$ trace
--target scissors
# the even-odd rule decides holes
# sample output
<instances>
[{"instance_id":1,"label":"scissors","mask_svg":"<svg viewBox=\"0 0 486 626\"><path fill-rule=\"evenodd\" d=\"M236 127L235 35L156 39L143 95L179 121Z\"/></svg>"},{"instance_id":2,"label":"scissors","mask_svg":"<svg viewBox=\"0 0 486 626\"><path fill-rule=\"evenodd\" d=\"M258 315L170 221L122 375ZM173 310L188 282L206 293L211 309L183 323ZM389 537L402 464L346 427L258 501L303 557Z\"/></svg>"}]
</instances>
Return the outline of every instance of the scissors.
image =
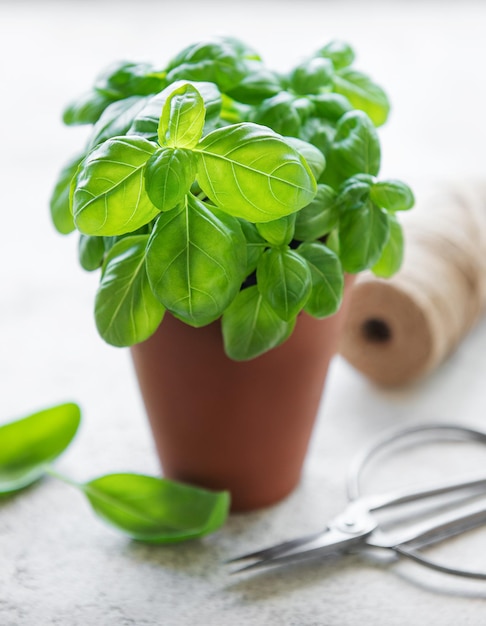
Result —
<instances>
[{"instance_id":1,"label":"scissors","mask_svg":"<svg viewBox=\"0 0 486 626\"><path fill-rule=\"evenodd\" d=\"M347 488L349 504L341 514L329 521L324 530L231 559L226 563L250 563L234 571L236 573L263 567L279 566L311 558L359 552L377 548L391 551L400 556L408 558L429 568L453 575L486 580L486 572L471 571L447 566L431 560L420 553L420 549L478 527L486 522L486 475L467 479L435 484L418 489L402 489L378 495L361 495L360 480L363 470L375 455L393 443L413 436L425 441L429 438L435 439L472 440L486 443L486 432L451 424L435 424L407 428L386 436L362 452L351 465L347 481ZM378 521L375 513L412 503L429 501L426 518L410 524L410 513L398 529L386 530ZM435 502L435 514L431 517L430 504ZM444 496L453 496L453 501L444 503Z\"/></svg>"}]
</instances>

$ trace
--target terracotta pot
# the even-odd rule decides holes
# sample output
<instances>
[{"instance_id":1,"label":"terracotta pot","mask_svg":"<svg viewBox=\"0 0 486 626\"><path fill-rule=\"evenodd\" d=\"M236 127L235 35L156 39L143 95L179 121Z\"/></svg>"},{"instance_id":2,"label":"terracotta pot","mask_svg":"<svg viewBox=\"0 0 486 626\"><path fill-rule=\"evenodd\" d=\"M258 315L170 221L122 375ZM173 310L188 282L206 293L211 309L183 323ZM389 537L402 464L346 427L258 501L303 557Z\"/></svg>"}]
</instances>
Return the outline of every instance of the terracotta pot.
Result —
<instances>
[{"instance_id":1,"label":"terracotta pot","mask_svg":"<svg viewBox=\"0 0 486 626\"><path fill-rule=\"evenodd\" d=\"M232 494L232 511L253 510L277 502L288 494L298 483L319 405L330 360L335 352L345 310L344 305L337 315L319 321L302 313L290 340L273 350L248 362L233 362L224 354L219 322L195 330L167 314L157 332L146 341L131 348L133 360L165 477L215 489L228 489Z\"/></svg>"}]
</instances>

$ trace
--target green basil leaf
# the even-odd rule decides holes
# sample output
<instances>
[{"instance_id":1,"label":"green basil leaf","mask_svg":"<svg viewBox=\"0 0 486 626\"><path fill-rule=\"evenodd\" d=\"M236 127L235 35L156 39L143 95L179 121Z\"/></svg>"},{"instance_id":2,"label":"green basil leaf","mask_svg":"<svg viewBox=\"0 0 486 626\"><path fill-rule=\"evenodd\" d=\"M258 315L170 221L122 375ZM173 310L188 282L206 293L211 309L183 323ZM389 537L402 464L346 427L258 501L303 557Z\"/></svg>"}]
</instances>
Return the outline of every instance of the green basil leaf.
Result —
<instances>
[{"instance_id":1,"label":"green basil leaf","mask_svg":"<svg viewBox=\"0 0 486 626\"><path fill-rule=\"evenodd\" d=\"M337 194L331 187L320 184L317 187L317 194L310 204L299 211L296 216L295 231L295 238L300 241L311 241L319 239L330 232L337 225L339 218L339 208L336 200Z\"/></svg>"},{"instance_id":2,"label":"green basil leaf","mask_svg":"<svg viewBox=\"0 0 486 626\"><path fill-rule=\"evenodd\" d=\"M330 88L332 84L334 72L334 67L331 60L324 58L314 57L294 69L290 76L290 86L296 93L305 95L308 94L319 94L323 89Z\"/></svg>"},{"instance_id":3,"label":"green basil leaf","mask_svg":"<svg viewBox=\"0 0 486 626\"><path fill-rule=\"evenodd\" d=\"M216 119L211 125L206 124L204 132L206 134L224 126L241 122L249 119L250 115L251 107L238 102L225 94L222 94L222 106L220 114L220 119Z\"/></svg>"},{"instance_id":4,"label":"green basil leaf","mask_svg":"<svg viewBox=\"0 0 486 626\"><path fill-rule=\"evenodd\" d=\"M343 68L336 73L334 77L334 90L339 93L345 96L355 108L365 112L369 117L375 126L380 126L386 122L390 111L390 104L387 96L385 92L365 74L349 68Z\"/></svg>"},{"instance_id":5,"label":"green basil leaf","mask_svg":"<svg viewBox=\"0 0 486 626\"><path fill-rule=\"evenodd\" d=\"M221 42L228 46L230 46L236 55L247 61L261 61L262 60L260 56L256 50L241 40L237 38L228 36L220 36L215 39L216 41Z\"/></svg>"},{"instance_id":6,"label":"green basil leaf","mask_svg":"<svg viewBox=\"0 0 486 626\"><path fill-rule=\"evenodd\" d=\"M81 234L79 239L78 248L78 253L79 261L83 269L87 271L93 271L99 269L102 265L105 253L105 243L103 237L85 235Z\"/></svg>"},{"instance_id":7,"label":"green basil leaf","mask_svg":"<svg viewBox=\"0 0 486 626\"><path fill-rule=\"evenodd\" d=\"M354 209L358 208L368 201L370 196L371 184L358 175L348 179L339 187L337 200L336 202L340 210Z\"/></svg>"},{"instance_id":8,"label":"green basil leaf","mask_svg":"<svg viewBox=\"0 0 486 626\"><path fill-rule=\"evenodd\" d=\"M274 248L265 252L258 263L256 272L258 289L280 318L288 322L295 318L305 304L309 296L312 286L310 269L306 261L294 251L289 249L278 249Z\"/></svg>"},{"instance_id":9,"label":"green basil leaf","mask_svg":"<svg viewBox=\"0 0 486 626\"><path fill-rule=\"evenodd\" d=\"M327 161L327 155L329 154L336 132L335 128L333 123L313 117L310 117L301 128L299 136L300 138L313 145L322 153ZM326 162L326 167L320 177L325 174L328 167Z\"/></svg>"},{"instance_id":10,"label":"green basil leaf","mask_svg":"<svg viewBox=\"0 0 486 626\"><path fill-rule=\"evenodd\" d=\"M99 119L94 126L88 146L89 151L104 141L112 137L125 135L131 126L135 118L146 105L149 97L136 96L132 96L121 100L115 101L106 108Z\"/></svg>"},{"instance_id":11,"label":"green basil leaf","mask_svg":"<svg viewBox=\"0 0 486 626\"><path fill-rule=\"evenodd\" d=\"M395 215L390 213L388 216L390 227L390 233L386 244L379 259L371 269L374 274L380 277L388 278L395 274L400 268L403 260L404 248L404 238L402 229Z\"/></svg>"},{"instance_id":12,"label":"green basil leaf","mask_svg":"<svg viewBox=\"0 0 486 626\"><path fill-rule=\"evenodd\" d=\"M204 536L215 531L225 523L228 514L230 498L228 492L213 492L161 478L128 473L106 475L90 481L81 486L95 513L101 518L134 539L152 543L173 543Z\"/></svg>"},{"instance_id":13,"label":"green basil leaf","mask_svg":"<svg viewBox=\"0 0 486 626\"><path fill-rule=\"evenodd\" d=\"M286 91L282 91L275 96L264 101L254 112L252 120L256 123L270 128L281 135L294 137L299 135L299 131L302 123L301 117L295 105L296 97Z\"/></svg>"},{"instance_id":14,"label":"green basil leaf","mask_svg":"<svg viewBox=\"0 0 486 626\"><path fill-rule=\"evenodd\" d=\"M163 320L164 308L152 292L147 276L145 265L147 251L148 235L138 235L120 240L111 248L105 260L101 279L95 301L95 319L98 332L107 343L117 347L129 346L143 341L153 334Z\"/></svg>"},{"instance_id":15,"label":"green basil leaf","mask_svg":"<svg viewBox=\"0 0 486 626\"><path fill-rule=\"evenodd\" d=\"M50 199L50 208L51 218L57 231L63 234L68 234L73 231L75 227L69 201L71 182L78 168L85 155L78 155L69 161L64 167L60 173Z\"/></svg>"},{"instance_id":16,"label":"green basil leaf","mask_svg":"<svg viewBox=\"0 0 486 626\"><path fill-rule=\"evenodd\" d=\"M288 322L283 321L275 312L272 307L259 292L258 287L254 285L239 292L231 304L224 313L222 319L222 330L226 354L233 360L240 361L252 359L268 351L284 342L291 334L295 325L295 319Z\"/></svg>"},{"instance_id":17,"label":"green basil leaf","mask_svg":"<svg viewBox=\"0 0 486 626\"><path fill-rule=\"evenodd\" d=\"M344 211L341 215L339 225L339 255L344 270L349 273L357 273L373 266L380 257L388 239L390 229L388 213L379 207L368 201L357 208Z\"/></svg>"},{"instance_id":18,"label":"green basil leaf","mask_svg":"<svg viewBox=\"0 0 486 626\"><path fill-rule=\"evenodd\" d=\"M295 229L296 213L268 222L256 224L257 231L267 242L274 246L288 245L293 239Z\"/></svg>"},{"instance_id":19,"label":"green basil leaf","mask_svg":"<svg viewBox=\"0 0 486 626\"><path fill-rule=\"evenodd\" d=\"M140 137L115 137L101 144L88 154L78 170L73 185L71 200L75 224L80 232L91 235L117 235L133 231L147 223L157 215L158 211L150 201L145 191L144 176L145 164L155 151L156 145Z\"/></svg>"},{"instance_id":20,"label":"green basil leaf","mask_svg":"<svg viewBox=\"0 0 486 626\"><path fill-rule=\"evenodd\" d=\"M138 114L135 118L127 134L134 134L142 136L147 139L153 141L157 141L158 137L158 129L163 109L168 98L177 88L188 85L187 81L179 81L171 85L156 95L149 98L145 106ZM203 99L206 112L206 126L211 124L218 118L221 111L222 103L222 99L221 94L216 85L209 82L193 82L191 86L195 87Z\"/></svg>"},{"instance_id":21,"label":"green basil leaf","mask_svg":"<svg viewBox=\"0 0 486 626\"><path fill-rule=\"evenodd\" d=\"M276 73L266 68L265 65L258 61L247 61L246 66L247 70L247 74L236 87L230 90L228 94L231 98L239 102L250 105L257 105L262 103L263 101L276 95L282 90L282 85L281 80Z\"/></svg>"},{"instance_id":22,"label":"green basil leaf","mask_svg":"<svg viewBox=\"0 0 486 626\"><path fill-rule=\"evenodd\" d=\"M19 420L0 426L0 494L13 493L26 487L40 479L46 472L47 466L65 450L74 438L80 423L81 415L79 407L71 402L46 409Z\"/></svg>"},{"instance_id":23,"label":"green basil leaf","mask_svg":"<svg viewBox=\"0 0 486 626\"><path fill-rule=\"evenodd\" d=\"M330 150L327 156L327 165L321 181L336 187L344 180L358 174L366 174L377 175L380 167L381 154L380 143L375 128L366 114L360 111L352 111L344 115L339 121L336 127L336 133Z\"/></svg>"},{"instance_id":24,"label":"green basil leaf","mask_svg":"<svg viewBox=\"0 0 486 626\"><path fill-rule=\"evenodd\" d=\"M120 61L113 64L107 68L99 75L95 84L95 89L100 93L116 99L129 97L135 95L140 95L144 96L159 92L165 87L167 83L163 72L157 72L150 64L144 63L135 63L124 61Z\"/></svg>"},{"instance_id":25,"label":"green basil leaf","mask_svg":"<svg viewBox=\"0 0 486 626\"><path fill-rule=\"evenodd\" d=\"M229 39L215 39L211 41L205 41L191 45L180 52L169 64L167 68L167 79L170 83L179 80L206 81L215 83L221 91L226 92L237 86L246 75L246 68L244 60L241 55L241 47Z\"/></svg>"},{"instance_id":26,"label":"green basil leaf","mask_svg":"<svg viewBox=\"0 0 486 626\"><path fill-rule=\"evenodd\" d=\"M325 168L325 158L322 152L315 146L310 143L298 138L290 137L286 137L286 142L293 146L305 160L309 166L316 180L320 177Z\"/></svg>"},{"instance_id":27,"label":"green basil leaf","mask_svg":"<svg viewBox=\"0 0 486 626\"><path fill-rule=\"evenodd\" d=\"M328 58L332 61L336 69L340 69L348 66L352 64L355 58L354 50L345 42L334 40L323 47L315 54L318 56Z\"/></svg>"},{"instance_id":28,"label":"green basil leaf","mask_svg":"<svg viewBox=\"0 0 486 626\"><path fill-rule=\"evenodd\" d=\"M347 98L340 94L334 93L325 93L309 97L314 106L314 110L316 117L330 121L335 123L346 113L352 110L352 107Z\"/></svg>"},{"instance_id":29,"label":"green basil leaf","mask_svg":"<svg viewBox=\"0 0 486 626\"><path fill-rule=\"evenodd\" d=\"M240 218L239 222L246 240L247 259L247 263L245 272L245 276L248 276L253 273L261 256L267 247L267 244L263 237L258 232L256 225Z\"/></svg>"},{"instance_id":30,"label":"green basil leaf","mask_svg":"<svg viewBox=\"0 0 486 626\"><path fill-rule=\"evenodd\" d=\"M389 180L373 184L371 188L371 198L376 205L390 211L403 211L411 209L415 202L414 196L412 190L403 182L396 180Z\"/></svg>"},{"instance_id":31,"label":"green basil leaf","mask_svg":"<svg viewBox=\"0 0 486 626\"><path fill-rule=\"evenodd\" d=\"M243 280L246 267L246 243L239 221L215 209L211 209L189 194L180 205L171 211L161 214L156 223L149 242L147 257L147 272L154 293L170 312L192 326L202 326L218 319L237 293Z\"/></svg>"},{"instance_id":32,"label":"green basil leaf","mask_svg":"<svg viewBox=\"0 0 486 626\"><path fill-rule=\"evenodd\" d=\"M95 90L86 93L80 96L66 107L63 113L63 122L67 125L73 125L94 124L100 117L103 112L115 99Z\"/></svg>"},{"instance_id":33,"label":"green basil leaf","mask_svg":"<svg viewBox=\"0 0 486 626\"><path fill-rule=\"evenodd\" d=\"M205 110L203 98L192 84L186 83L171 92L164 105L158 128L158 136L160 144L175 148L193 148L201 138L205 121Z\"/></svg>"},{"instance_id":34,"label":"green basil leaf","mask_svg":"<svg viewBox=\"0 0 486 626\"><path fill-rule=\"evenodd\" d=\"M318 242L300 244L297 251L307 262L311 272L312 289L304 308L306 312L315 317L320 319L336 313L341 304L344 286L344 276L341 264L338 256L322 243Z\"/></svg>"},{"instance_id":35,"label":"green basil leaf","mask_svg":"<svg viewBox=\"0 0 486 626\"><path fill-rule=\"evenodd\" d=\"M197 170L197 155L190 151L184 149L162 148L154 153L147 162L145 173L145 179L146 191L151 201L159 210L164 211L172 209L181 202L189 191L195 179Z\"/></svg>"},{"instance_id":36,"label":"green basil leaf","mask_svg":"<svg viewBox=\"0 0 486 626\"><path fill-rule=\"evenodd\" d=\"M255 222L270 221L297 211L311 201L316 191L316 183L309 167L296 150L289 145L284 139L270 130L251 123L243 123L219 129L204 137L197 149L200 155L197 178L200 186L214 204L229 214Z\"/></svg>"}]
</instances>

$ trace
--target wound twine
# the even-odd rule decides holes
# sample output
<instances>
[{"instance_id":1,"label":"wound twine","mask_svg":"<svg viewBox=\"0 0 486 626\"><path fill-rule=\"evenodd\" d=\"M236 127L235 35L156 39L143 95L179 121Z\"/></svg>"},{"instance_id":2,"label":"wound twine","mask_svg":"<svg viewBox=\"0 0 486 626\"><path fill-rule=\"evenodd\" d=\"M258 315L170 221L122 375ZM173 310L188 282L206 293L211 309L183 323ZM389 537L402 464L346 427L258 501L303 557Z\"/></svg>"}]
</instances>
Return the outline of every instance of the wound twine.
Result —
<instances>
[{"instance_id":1,"label":"wound twine","mask_svg":"<svg viewBox=\"0 0 486 626\"><path fill-rule=\"evenodd\" d=\"M359 276L352 293L350 307L340 343L340 351L346 360L376 383L386 386L398 386L417 380L435 368L447 358L477 321L486 307L486 185L476 181L446 186L442 185L417 197L416 208L403 221L406 245L403 265L399 273L390 279L380 279L368 271Z\"/></svg>"}]
</instances>

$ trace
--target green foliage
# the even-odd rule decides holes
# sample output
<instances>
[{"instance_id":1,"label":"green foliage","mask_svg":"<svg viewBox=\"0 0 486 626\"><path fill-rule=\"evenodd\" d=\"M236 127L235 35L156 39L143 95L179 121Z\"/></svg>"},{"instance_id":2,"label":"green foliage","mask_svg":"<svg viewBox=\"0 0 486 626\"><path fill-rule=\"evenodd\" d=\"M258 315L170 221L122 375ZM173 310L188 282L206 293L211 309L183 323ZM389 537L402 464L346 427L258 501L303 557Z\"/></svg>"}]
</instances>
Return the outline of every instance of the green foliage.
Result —
<instances>
[{"instance_id":1,"label":"green foliage","mask_svg":"<svg viewBox=\"0 0 486 626\"><path fill-rule=\"evenodd\" d=\"M136 474L121 473L106 475L83 484L81 488L96 514L104 520L132 538L150 543L175 543L204 536L213 532L223 525L228 515L230 498L228 492L214 492L161 478Z\"/></svg>"},{"instance_id":2,"label":"green foliage","mask_svg":"<svg viewBox=\"0 0 486 626\"><path fill-rule=\"evenodd\" d=\"M212 210L192 195L187 195L177 208L159 216L148 242L146 265L151 287L155 295L171 313L193 326L202 326L218 318L236 295L242 283L246 266L246 243L238 220L220 211Z\"/></svg>"},{"instance_id":3,"label":"green foliage","mask_svg":"<svg viewBox=\"0 0 486 626\"><path fill-rule=\"evenodd\" d=\"M156 149L156 145L140 137L116 137L105 141L89 153L82 163L75 176L72 191L72 210L76 226L80 232L90 235L103 235L112 236L134 231L154 218L158 212L145 193L144 173L145 165Z\"/></svg>"},{"instance_id":4,"label":"green foliage","mask_svg":"<svg viewBox=\"0 0 486 626\"><path fill-rule=\"evenodd\" d=\"M248 360L256 357L281 344L291 333L295 324L295 319L288 322L284 321L264 298L255 284L239 292L231 304L225 311L222 318L222 329L225 349L230 358L237 361Z\"/></svg>"},{"instance_id":5,"label":"green foliage","mask_svg":"<svg viewBox=\"0 0 486 626\"><path fill-rule=\"evenodd\" d=\"M402 229L395 215L389 213L388 218L390 231L388 239L377 262L371 268L375 275L385 278L389 278L399 270L402 263L404 250L404 239Z\"/></svg>"},{"instance_id":6,"label":"green foliage","mask_svg":"<svg viewBox=\"0 0 486 626\"><path fill-rule=\"evenodd\" d=\"M310 168L298 152L273 131L251 123L244 123L218 129L206 136L198 146L199 160L197 178L200 186L214 204L229 214L255 222L264 222L273 220L295 212L308 204L315 194L316 184Z\"/></svg>"},{"instance_id":7,"label":"green foliage","mask_svg":"<svg viewBox=\"0 0 486 626\"><path fill-rule=\"evenodd\" d=\"M79 427L81 415L79 407L71 402L46 409L23 418L0 426L0 494L14 493L32 484L44 476L46 472L46 467L64 451L73 439Z\"/></svg>"},{"instance_id":8,"label":"green foliage","mask_svg":"<svg viewBox=\"0 0 486 626\"><path fill-rule=\"evenodd\" d=\"M305 311L318 319L326 317L336 312L339 308L342 300L344 285L344 278L341 263L337 255L320 242L302 243L297 250L298 254L306 260L311 274L311 290L310 295L305 304Z\"/></svg>"},{"instance_id":9,"label":"green foliage","mask_svg":"<svg viewBox=\"0 0 486 626\"><path fill-rule=\"evenodd\" d=\"M145 262L149 235L140 235L122 239L113 245L106 257L103 267L102 275L95 301L95 319L98 331L106 342L115 346L128 346L145 340L156 330L162 320L165 310L163 306L155 296L149 284Z\"/></svg>"},{"instance_id":10,"label":"green foliage","mask_svg":"<svg viewBox=\"0 0 486 626\"><path fill-rule=\"evenodd\" d=\"M61 171L51 196L50 203L51 218L56 229L62 234L68 234L76 229L70 207L70 192L71 182L83 158L83 155L78 155L70 160Z\"/></svg>"},{"instance_id":11,"label":"green foliage","mask_svg":"<svg viewBox=\"0 0 486 626\"><path fill-rule=\"evenodd\" d=\"M150 336L166 310L196 328L221 318L225 349L232 359L252 358L280 344L290 335L297 315L303 310L320 319L336 311L341 301L344 272L355 273L368 268L385 277L398 270L403 254L403 235L394 213L411 208L415 199L409 187L398 180L378 180L382 152L376 128L386 121L390 107L386 93L367 75L354 67L355 53L346 42L332 41L282 75L269 68L255 51L239 40L225 36L189 45L159 69L144 63L119 62L96 79L93 90L65 110L66 124L93 123L86 153L68 164L62 172L51 197L51 215L57 229L64 234L76 228L81 232L79 260L86 270L103 269L94 312L100 333L112 345L129 345Z\"/></svg>"},{"instance_id":12,"label":"green foliage","mask_svg":"<svg viewBox=\"0 0 486 626\"><path fill-rule=\"evenodd\" d=\"M197 157L192 151L178 148L163 147L159 149L148 159L145 169L145 179L146 191L151 202L161 211L168 211L184 200L194 182L197 169Z\"/></svg>"},{"instance_id":13,"label":"green foliage","mask_svg":"<svg viewBox=\"0 0 486 626\"><path fill-rule=\"evenodd\" d=\"M77 432L81 418L81 412L76 404L68 403L52 407L16 421L0 426L0 495L12 495L37 481L47 474L59 479L77 489L86 497L94 512L102 519L133 539L153 543L173 543L201 537L213 532L225 523L229 511L230 497L228 492L215 492L156 477L130 473L108 474L81 484L58 472L50 465L69 445Z\"/></svg>"},{"instance_id":14,"label":"green foliage","mask_svg":"<svg viewBox=\"0 0 486 626\"><path fill-rule=\"evenodd\" d=\"M307 301L311 290L311 275L309 267L305 260L289 248L274 248L265 252L258 263L256 272L259 291L281 319L288 322L295 318Z\"/></svg>"}]
</instances>

